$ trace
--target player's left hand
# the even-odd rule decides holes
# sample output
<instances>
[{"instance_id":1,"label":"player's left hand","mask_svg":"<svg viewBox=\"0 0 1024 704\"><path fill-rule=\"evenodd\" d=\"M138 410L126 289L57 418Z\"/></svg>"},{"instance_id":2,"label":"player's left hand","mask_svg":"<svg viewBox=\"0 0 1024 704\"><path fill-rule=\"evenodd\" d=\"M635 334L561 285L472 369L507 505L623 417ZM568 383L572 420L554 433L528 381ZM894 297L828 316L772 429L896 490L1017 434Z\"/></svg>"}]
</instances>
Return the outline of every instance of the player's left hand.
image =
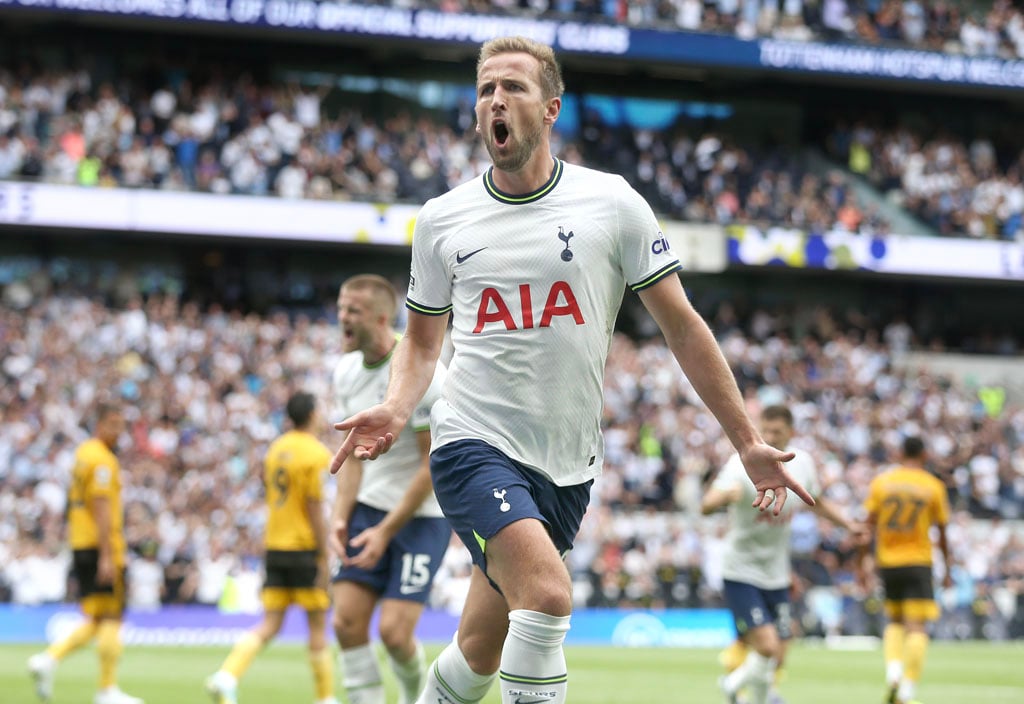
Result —
<instances>
[{"instance_id":1,"label":"player's left hand","mask_svg":"<svg viewBox=\"0 0 1024 704\"><path fill-rule=\"evenodd\" d=\"M764 511L771 507L774 515L780 514L786 502L788 489L792 491L808 505L812 506L816 503L809 493L786 471L784 463L792 460L796 455L791 452L782 452L761 441L748 448L739 456L757 492L756 497L752 505Z\"/></svg>"},{"instance_id":2,"label":"player's left hand","mask_svg":"<svg viewBox=\"0 0 1024 704\"><path fill-rule=\"evenodd\" d=\"M350 540L349 545L355 548L363 548L359 552L349 558L348 564L362 569L371 569L376 566L384 554L391 539L390 534L378 524L364 530Z\"/></svg>"}]
</instances>

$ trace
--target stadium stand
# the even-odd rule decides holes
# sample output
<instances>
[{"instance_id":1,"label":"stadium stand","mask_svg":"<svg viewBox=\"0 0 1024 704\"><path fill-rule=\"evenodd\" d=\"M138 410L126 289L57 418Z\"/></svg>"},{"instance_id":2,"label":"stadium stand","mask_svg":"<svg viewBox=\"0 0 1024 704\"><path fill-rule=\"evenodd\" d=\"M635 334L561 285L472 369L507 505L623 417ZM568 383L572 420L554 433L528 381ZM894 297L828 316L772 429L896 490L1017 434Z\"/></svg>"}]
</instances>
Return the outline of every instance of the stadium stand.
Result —
<instances>
[{"instance_id":1,"label":"stadium stand","mask_svg":"<svg viewBox=\"0 0 1024 704\"><path fill-rule=\"evenodd\" d=\"M61 532L65 481L72 449L86 435L83 423L98 396L111 389L129 404L130 446L123 449L127 526L136 607L153 608L162 603L217 603L227 585L254 596L258 582L261 480L252 469L283 425L283 401L297 388L323 388L339 350L331 315L246 314L199 307L167 295L130 299L125 306L106 305L100 297L8 285L0 327L0 343L7 350L2 369L0 444L0 536L0 591L17 604L59 601L68 596L64 572L68 558ZM729 306L721 306L714 321L722 346L746 392L750 410L786 398L802 399L794 407L801 445L818 460L827 497L852 512L878 467L886 464L904 432L928 436L959 519L952 541L970 593L982 588L1016 596L1024 578L1024 537L998 522L1024 517L1024 411L1012 406L993 418L971 390L938 376L896 372L891 363L893 351L913 343L900 320L880 329L854 329L832 311L813 308L793 316L762 308L741 322ZM571 560L580 600L590 605L714 605L721 585L713 557L722 524L697 520L700 490L731 450L685 378L675 370L664 344L618 335L609 358L606 397L607 468ZM797 536L810 563L829 566L803 573L804 586L837 585L858 604L865 602L851 581L852 546L833 531L798 519ZM451 551L434 600L439 608L456 604L469 568L460 549ZM994 532L978 533L966 517L991 520ZM796 343L794 326L800 317L813 321Z\"/></svg>"},{"instance_id":2,"label":"stadium stand","mask_svg":"<svg viewBox=\"0 0 1024 704\"><path fill-rule=\"evenodd\" d=\"M252 468L283 422L283 402L295 387L324 388L337 353L333 319L306 290L302 310L284 300L289 281L268 281L263 294L275 305L246 308L236 270L208 262L220 280L214 295L182 295L183 282L156 270L133 280L111 263L94 281L57 256L45 276L20 276L18 259L4 262L0 324L0 599L20 604L52 603L71 597L61 525L66 471L95 399L109 389L130 403L131 442L124 457L133 609L153 609L168 603L217 603L230 591L254 603L260 579L260 483ZM421 202L483 171L489 162L474 136L466 106L451 114L425 110L382 111L338 91L335 73L302 82L263 70L258 77L226 62L209 71L182 64L135 74L108 56L101 60L0 63L0 179L315 199ZM1024 634L1024 412L1016 404L992 411L969 385L929 373L899 371L892 360L909 347L1019 355L1020 338L979 328L950 346L921 319L856 321L828 306L775 307L767 302L739 317L728 305L705 306L752 408L794 398L800 442L821 464L828 498L852 511L903 432L922 432L937 450L936 464L957 513L950 535L958 561L957 590L944 605L947 616L969 617L990 607L1014 619ZM878 107L859 104L867 89L851 90L838 112L784 144L733 133L710 120L690 120L660 130L607 123L600 113L582 111L578 130L557 140L561 158L623 173L666 216L695 222L891 234L887 213L858 202L852 183L865 182L940 235L1019 240L1024 193L1020 185L1020 136L938 129L927 119L906 125L877 119ZM707 606L721 604L715 555L723 525L696 517L700 492L730 449L661 344L647 340L639 320L616 339L609 360L606 426L608 466L570 562L580 603L591 606ZM951 55L1024 57L1024 23L1020 10L1003 0L978 13L946 0L718 1L396 1L395 6L571 18L674 30L933 49ZM877 627L877 593L862 593L853 580L851 544L802 514L795 527L799 593L827 586L843 599L842 620L800 620L822 632L866 633ZM469 575L468 559L456 540L433 596L433 606L458 611ZM831 157L824 168L807 151ZM701 99L723 99L709 89Z\"/></svg>"}]
</instances>

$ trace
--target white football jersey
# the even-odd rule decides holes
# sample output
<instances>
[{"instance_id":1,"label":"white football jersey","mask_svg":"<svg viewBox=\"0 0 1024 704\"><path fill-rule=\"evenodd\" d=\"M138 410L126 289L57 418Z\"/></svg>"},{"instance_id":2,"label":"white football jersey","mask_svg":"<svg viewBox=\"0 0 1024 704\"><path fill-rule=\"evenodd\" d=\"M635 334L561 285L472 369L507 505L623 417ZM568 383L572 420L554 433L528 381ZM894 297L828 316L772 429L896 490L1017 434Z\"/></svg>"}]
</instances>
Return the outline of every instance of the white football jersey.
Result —
<instances>
[{"instance_id":1,"label":"white football jersey","mask_svg":"<svg viewBox=\"0 0 1024 704\"><path fill-rule=\"evenodd\" d=\"M723 557L723 577L729 580L753 585L763 589L781 589L789 586L791 579L790 539L792 511L802 501L789 491L787 501L780 516L773 516L771 509L761 512L752 506L756 491L743 466L738 454L732 454L711 486L717 489L727 490L735 486L741 487L740 499L728 507L729 525ZM813 496L817 496L820 490L816 469L810 456L801 450L789 448L797 456L786 464L787 472Z\"/></svg>"},{"instance_id":2,"label":"white football jersey","mask_svg":"<svg viewBox=\"0 0 1024 704\"><path fill-rule=\"evenodd\" d=\"M414 433L429 430L431 406L440 396L445 376L445 367L439 362L430 386L390 450L373 461L363 461L363 476L357 498L359 502L383 511L390 511L399 504L421 463L419 447ZM361 350L343 355L336 366L333 377L333 386L336 418L342 419L383 401L388 384L392 355L371 366L367 366ZM443 514L432 491L416 511L414 517L439 517Z\"/></svg>"},{"instance_id":3,"label":"white football jersey","mask_svg":"<svg viewBox=\"0 0 1024 704\"><path fill-rule=\"evenodd\" d=\"M434 407L432 421L434 447L464 439L479 439L541 473L559 486L576 485L599 475L604 460L600 424L603 401L602 380L614 324L626 285L638 292L681 269L647 202L620 177L555 160L550 180L533 194L511 196L498 190L489 172L427 203L420 212L415 227L407 308L426 315L453 315L452 341L454 349L442 398Z\"/></svg>"}]
</instances>

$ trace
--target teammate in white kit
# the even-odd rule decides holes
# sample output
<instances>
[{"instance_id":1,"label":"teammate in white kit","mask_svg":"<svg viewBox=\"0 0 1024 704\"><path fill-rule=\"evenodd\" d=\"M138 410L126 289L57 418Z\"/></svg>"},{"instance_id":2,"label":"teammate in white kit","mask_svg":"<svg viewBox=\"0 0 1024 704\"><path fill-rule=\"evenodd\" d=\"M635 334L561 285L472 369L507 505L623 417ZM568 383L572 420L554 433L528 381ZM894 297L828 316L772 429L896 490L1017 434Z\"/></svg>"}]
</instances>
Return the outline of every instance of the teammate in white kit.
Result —
<instances>
[{"instance_id":1,"label":"teammate in white kit","mask_svg":"<svg viewBox=\"0 0 1024 704\"><path fill-rule=\"evenodd\" d=\"M426 203L416 221L408 301L409 325L392 363L392 374L385 401L334 426L349 433L334 459L333 470L351 455L368 460L387 452L428 386L451 313L454 351L442 397L433 407L431 473L443 511L473 556L474 570L458 633L432 666L419 704L468 704L480 701L498 675L503 704L559 704L566 701L567 673L562 646L571 614L571 579L561 557L570 549L604 459L600 427L603 371L617 312L627 285L639 295L660 326L674 354L742 456L758 492L759 507L781 509L788 486L808 502L813 501L781 465L792 457L765 444L747 416L733 377L709 329L688 302L677 275L680 266L648 205L622 178L561 162L551 156L550 131L560 113L563 83L551 48L517 36L484 43L477 66L477 127L495 166L484 175Z\"/></svg>"},{"instance_id":2,"label":"teammate in white kit","mask_svg":"<svg viewBox=\"0 0 1024 704\"><path fill-rule=\"evenodd\" d=\"M366 468L360 460L350 456L339 480L329 539L342 564L334 578L334 626L341 650L342 679L350 704L385 704L385 695L376 657L369 639L370 620L376 605L381 604L379 630L399 685L401 704L411 704L424 684L425 662L422 646L414 639L414 631L452 533L431 488L429 461L430 438L429 425L430 405L439 398L445 370L438 362L433 369L432 381L390 453ZM386 279L375 275L361 275L348 278L340 289L337 307L345 354L338 363L333 378L335 412L342 417L380 402L384 397L393 353L399 337L392 326L397 304L396 292Z\"/></svg>"},{"instance_id":3,"label":"teammate in white kit","mask_svg":"<svg viewBox=\"0 0 1024 704\"><path fill-rule=\"evenodd\" d=\"M728 506L730 527L726 540L723 569L725 598L734 617L738 634L749 649L741 665L720 681L728 702L736 702L740 690L746 688L751 696L750 704L766 704L770 696L779 701L778 695L770 691L776 669L785 657L785 642L791 637L791 614L788 594L791 581L790 541L792 509L784 509L779 515L749 511L749 503L755 496L755 490L748 480L739 455L734 453L729 459L702 500L702 512L706 515ZM792 477L803 485L816 500L812 510L818 515L851 532L859 531L859 527L839 514L829 502L818 496L820 488L814 462L806 452L788 447L793 435L793 415L785 406L770 406L763 409L759 422L761 436L772 446L794 456L787 466Z\"/></svg>"}]
</instances>

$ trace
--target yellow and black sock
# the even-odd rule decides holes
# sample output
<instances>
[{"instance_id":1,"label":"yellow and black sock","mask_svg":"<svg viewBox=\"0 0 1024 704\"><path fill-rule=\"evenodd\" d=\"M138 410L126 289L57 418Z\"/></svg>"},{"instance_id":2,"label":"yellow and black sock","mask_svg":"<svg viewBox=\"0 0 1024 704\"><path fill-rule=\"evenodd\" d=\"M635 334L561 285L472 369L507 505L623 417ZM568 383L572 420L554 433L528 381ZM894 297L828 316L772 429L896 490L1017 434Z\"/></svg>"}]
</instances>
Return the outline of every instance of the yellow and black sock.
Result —
<instances>
[{"instance_id":1,"label":"yellow and black sock","mask_svg":"<svg viewBox=\"0 0 1024 704\"><path fill-rule=\"evenodd\" d=\"M93 620L89 620L83 623L63 639L51 645L46 651L54 660L59 661L74 651L90 642L97 632L97 625Z\"/></svg>"},{"instance_id":2,"label":"yellow and black sock","mask_svg":"<svg viewBox=\"0 0 1024 704\"><path fill-rule=\"evenodd\" d=\"M907 634L905 642L905 654L904 658L905 668L904 677L914 683L920 682L929 641L929 635L921 630Z\"/></svg>"},{"instance_id":3,"label":"yellow and black sock","mask_svg":"<svg viewBox=\"0 0 1024 704\"><path fill-rule=\"evenodd\" d=\"M310 651L310 663L313 674L315 694L316 701L320 701L332 697L334 693L334 670L330 649L326 647L315 651Z\"/></svg>"},{"instance_id":4,"label":"yellow and black sock","mask_svg":"<svg viewBox=\"0 0 1024 704\"><path fill-rule=\"evenodd\" d=\"M253 632L248 632L240 638L222 665L221 670L226 672L238 679L240 679L263 646L263 640Z\"/></svg>"},{"instance_id":5,"label":"yellow and black sock","mask_svg":"<svg viewBox=\"0 0 1024 704\"><path fill-rule=\"evenodd\" d=\"M100 665L100 680L99 685L101 690L115 685L117 680L117 664L122 651L122 644L120 634L121 624L119 620L108 620L101 621L98 628L97 641L97 649Z\"/></svg>"}]
</instances>

